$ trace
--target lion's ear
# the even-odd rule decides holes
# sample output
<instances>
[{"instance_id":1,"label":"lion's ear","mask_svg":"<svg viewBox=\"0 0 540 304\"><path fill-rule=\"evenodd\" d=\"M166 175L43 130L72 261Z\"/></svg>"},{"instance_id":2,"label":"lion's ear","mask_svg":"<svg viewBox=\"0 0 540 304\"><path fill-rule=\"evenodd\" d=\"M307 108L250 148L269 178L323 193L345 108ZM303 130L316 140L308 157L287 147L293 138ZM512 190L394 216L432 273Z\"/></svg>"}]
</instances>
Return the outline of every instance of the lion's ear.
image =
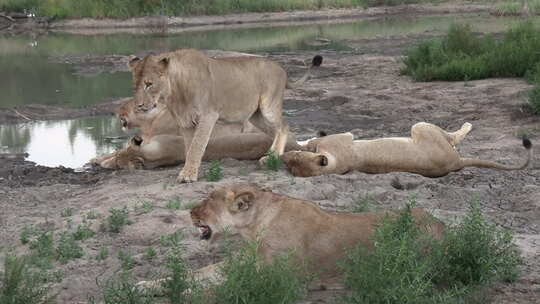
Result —
<instances>
[{"instance_id":1,"label":"lion's ear","mask_svg":"<svg viewBox=\"0 0 540 304\"><path fill-rule=\"evenodd\" d=\"M319 155L317 158L317 163L321 166L327 166L328 164L328 158L324 155Z\"/></svg>"},{"instance_id":2,"label":"lion's ear","mask_svg":"<svg viewBox=\"0 0 540 304\"><path fill-rule=\"evenodd\" d=\"M141 59L139 57L132 55L129 57L128 66L128 67L131 71L134 70L137 65L140 61Z\"/></svg>"},{"instance_id":3,"label":"lion's ear","mask_svg":"<svg viewBox=\"0 0 540 304\"><path fill-rule=\"evenodd\" d=\"M236 196L229 209L233 212L247 211L251 206L253 202L255 197L254 193L250 192L244 192Z\"/></svg>"},{"instance_id":4,"label":"lion's ear","mask_svg":"<svg viewBox=\"0 0 540 304\"><path fill-rule=\"evenodd\" d=\"M170 61L168 57L166 57L162 58L162 59L158 61L159 66L164 70L167 70L169 64L169 60Z\"/></svg>"}]
</instances>

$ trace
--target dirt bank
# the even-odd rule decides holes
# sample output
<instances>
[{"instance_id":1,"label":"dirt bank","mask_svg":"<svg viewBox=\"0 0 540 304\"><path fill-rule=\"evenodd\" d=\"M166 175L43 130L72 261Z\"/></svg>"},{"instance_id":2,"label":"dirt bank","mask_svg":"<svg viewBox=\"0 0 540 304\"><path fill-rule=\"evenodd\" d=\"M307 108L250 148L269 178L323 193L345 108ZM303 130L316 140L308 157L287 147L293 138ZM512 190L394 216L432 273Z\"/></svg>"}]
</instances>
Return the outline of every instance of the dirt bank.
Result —
<instances>
[{"instance_id":1,"label":"dirt bank","mask_svg":"<svg viewBox=\"0 0 540 304\"><path fill-rule=\"evenodd\" d=\"M135 261L134 273L137 279L145 279L159 272L166 249L160 246L160 236L178 231L184 231L187 257L191 267L196 268L217 260L216 250L207 248L198 239L189 219L188 211L167 209L167 202L179 200L184 205L201 200L213 189L225 184L250 182L270 188L277 192L314 201L324 208L346 210L357 200L368 198L372 208L398 208L411 196L416 196L418 206L427 208L448 224L456 220L467 211L469 201L478 199L486 216L498 224L512 230L525 259L522 276L514 283L500 284L488 291L494 303L535 303L540 295L540 165L536 155L529 169L521 171L506 172L484 169L468 168L441 178L433 179L405 173L374 175L355 172L344 175L333 175L308 178L295 178L283 170L273 173L260 169L256 162L223 160L224 180L215 183L203 181L180 185L174 183L179 167L145 171L97 172L90 176L74 172L71 178L59 178L52 174L41 177L14 172L11 177L20 181L16 188L4 177L0 182L0 243L15 246L17 253L28 252L28 247L20 243L19 236L25 225L42 224L58 233L72 230L84 220L97 232L109 209L128 206L133 223L118 234L102 232L82 243L85 253L84 257L56 267L63 271L63 280L53 286L61 303L85 303L87 296L97 296L100 290L95 279L101 282L119 269L121 263L116 255L121 250L133 253ZM465 82L443 82L419 83L399 74L401 62L399 57L324 51L325 64L303 88L287 91L284 111L293 131L301 137L307 137L322 129L331 132L352 131L358 139L386 136L407 136L412 125L419 121L428 121L453 131L467 121L472 123L473 130L458 148L463 155L511 163L519 162L525 154L517 135L527 134L531 138L537 156L540 144L540 117L529 113L523 93L531 87L520 79L493 79ZM283 63L293 78L302 74L301 62L315 53L274 54L270 57ZM308 303L335 303L335 293L328 291L308 295ZM142 258L143 252L151 247L157 250L158 257L151 262ZM396 189L391 183L396 177L404 184L414 185L406 190ZM94 258L103 247L109 249L109 256L101 262ZM141 202L151 202L154 206L146 213L140 210ZM72 208L74 214L66 218L60 215L65 208ZM101 215L95 219L88 219L85 215L91 211ZM202 173L210 165L204 162Z\"/></svg>"},{"instance_id":2,"label":"dirt bank","mask_svg":"<svg viewBox=\"0 0 540 304\"><path fill-rule=\"evenodd\" d=\"M264 26L264 27L273 26L320 22L345 22L354 19L384 16L440 14L465 13L487 11L493 6L484 4L472 4L468 1L463 3L423 4L402 5L398 6L345 9L329 9L314 11L301 11L266 13L252 13L232 14L220 16L193 16L177 17L157 16L124 19L92 19L86 18L55 21L47 18L36 18L16 19L15 23L0 17L0 31L18 33L35 29L49 30L82 34L91 34L121 32L167 32L171 33L198 30L211 30L225 27L230 28Z\"/></svg>"}]
</instances>

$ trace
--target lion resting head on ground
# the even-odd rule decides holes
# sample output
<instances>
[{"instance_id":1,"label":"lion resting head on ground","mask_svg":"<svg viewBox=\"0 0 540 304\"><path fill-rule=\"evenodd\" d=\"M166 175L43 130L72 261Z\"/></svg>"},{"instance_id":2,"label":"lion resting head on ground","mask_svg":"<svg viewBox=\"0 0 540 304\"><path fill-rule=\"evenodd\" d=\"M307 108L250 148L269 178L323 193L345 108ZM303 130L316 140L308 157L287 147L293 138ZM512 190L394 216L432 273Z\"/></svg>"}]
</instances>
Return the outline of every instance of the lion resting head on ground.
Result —
<instances>
[{"instance_id":1,"label":"lion resting head on ground","mask_svg":"<svg viewBox=\"0 0 540 304\"><path fill-rule=\"evenodd\" d=\"M217 121L242 124L249 121L273 139L270 150L279 155L283 155L288 136L288 125L282 118L282 102L285 88L298 85L300 83L288 83L285 70L276 63L264 58L249 56L212 59L199 51L191 49L186 49L157 55L148 55L142 59L135 57L130 60L128 64L133 76L134 92L138 110L150 111L161 104L166 106L181 129L184 140L187 161L178 176L178 182L197 182L199 167L212 132ZM322 64L322 56L316 56L312 61L312 67ZM302 79L302 82L306 80L310 70Z\"/></svg>"},{"instance_id":2,"label":"lion resting head on ground","mask_svg":"<svg viewBox=\"0 0 540 304\"><path fill-rule=\"evenodd\" d=\"M500 164L492 161L483 160L476 158L467 158L461 157L455 148L470 131L473 125L466 123L457 132L448 132L432 124L422 122L414 125L411 129L411 137L405 138L385 138L370 140L353 140L353 135L349 133L337 134L311 140L305 146L306 151L293 151L283 154L282 159L293 175L304 177L335 173L340 174L355 170L367 173L407 172L420 174L427 177L440 177L468 166L491 168L506 170L517 170L526 168L532 158L532 143L527 139L523 139L523 145L528 152L528 156L522 164L514 166Z\"/></svg>"},{"instance_id":3,"label":"lion resting head on ground","mask_svg":"<svg viewBox=\"0 0 540 304\"><path fill-rule=\"evenodd\" d=\"M336 276L337 272L336 262L345 257L346 251L360 242L371 249L371 238L376 227L385 216L395 217L397 213L388 211L357 213L333 212L323 210L313 203L279 194L250 185L233 185L216 190L210 194L210 197L191 210L191 217L194 225L199 228L202 239L212 241L228 227L234 228L245 240L260 242L259 253L265 262L270 262L277 254L286 252L292 249L296 256L311 265L315 266L318 271L323 270L320 278ZM441 238L444 231L444 225L439 221L422 209L412 208L412 214L421 229L435 238Z\"/></svg>"}]
</instances>

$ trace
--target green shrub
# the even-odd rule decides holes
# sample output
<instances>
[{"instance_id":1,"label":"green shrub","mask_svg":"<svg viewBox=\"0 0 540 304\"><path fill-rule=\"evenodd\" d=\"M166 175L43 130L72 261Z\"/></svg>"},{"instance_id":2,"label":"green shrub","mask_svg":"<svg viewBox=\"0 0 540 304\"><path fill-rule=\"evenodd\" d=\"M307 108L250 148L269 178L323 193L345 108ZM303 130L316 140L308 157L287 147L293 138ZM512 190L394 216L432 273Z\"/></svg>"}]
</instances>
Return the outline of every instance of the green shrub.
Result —
<instances>
[{"instance_id":1,"label":"green shrub","mask_svg":"<svg viewBox=\"0 0 540 304\"><path fill-rule=\"evenodd\" d=\"M29 262L33 265L42 268L50 268L53 260L55 256L55 251L54 246L53 233L48 231L42 231L37 238L29 243L29 246L32 252L29 258Z\"/></svg>"},{"instance_id":2,"label":"green shrub","mask_svg":"<svg viewBox=\"0 0 540 304\"><path fill-rule=\"evenodd\" d=\"M86 225L78 225L76 230L73 234L73 239L79 241L89 239L95 235L95 233L91 228Z\"/></svg>"},{"instance_id":3,"label":"green shrub","mask_svg":"<svg viewBox=\"0 0 540 304\"><path fill-rule=\"evenodd\" d=\"M453 25L445 38L423 42L418 46L407 51L404 61L405 66L402 70L403 74L409 75L417 81L431 81L435 80L458 81L464 81L494 77L525 77L540 87L538 68L540 61L540 52L536 51L540 48L540 31L534 28L532 22L523 22L507 31L502 40L497 41L488 36L482 38L472 33L470 26L464 25ZM534 111L539 114L538 88L529 94L529 101Z\"/></svg>"},{"instance_id":4,"label":"green shrub","mask_svg":"<svg viewBox=\"0 0 540 304\"><path fill-rule=\"evenodd\" d=\"M61 234L56 251L57 259L60 263L65 264L73 259L81 258L84 254L84 250L80 247L72 234L65 232Z\"/></svg>"},{"instance_id":5,"label":"green shrub","mask_svg":"<svg viewBox=\"0 0 540 304\"><path fill-rule=\"evenodd\" d=\"M217 160L213 160L211 164L206 173L206 180L209 181L213 182L221 180L223 177L222 169L221 166L221 162Z\"/></svg>"},{"instance_id":6,"label":"green shrub","mask_svg":"<svg viewBox=\"0 0 540 304\"><path fill-rule=\"evenodd\" d=\"M3 270L0 274L0 303L5 304L39 304L54 303L54 296L48 296L50 288L43 283L47 280L39 273L31 271L26 260L27 259L9 255L5 257Z\"/></svg>"},{"instance_id":7,"label":"green shrub","mask_svg":"<svg viewBox=\"0 0 540 304\"><path fill-rule=\"evenodd\" d=\"M135 262L133 256L130 252L122 250L119 250L118 253L118 258L121 262L121 265L122 269L126 271L131 269L135 266Z\"/></svg>"},{"instance_id":8,"label":"green shrub","mask_svg":"<svg viewBox=\"0 0 540 304\"><path fill-rule=\"evenodd\" d=\"M163 281L162 285L165 297L168 299L170 304L197 303L207 303L203 298L200 285L196 281L192 279L188 270L187 265L182 255L180 247L173 247L170 251L167 257L166 263L165 265L167 270L166 274L168 279Z\"/></svg>"},{"instance_id":9,"label":"green shrub","mask_svg":"<svg viewBox=\"0 0 540 304\"><path fill-rule=\"evenodd\" d=\"M431 280L433 268L433 261L426 253L426 249L431 245L430 239L423 237L416 226L408 205L397 218L393 219L388 218L384 219L382 225L376 229L373 239L374 247L372 251L363 246L358 246L350 253L346 262L342 265L345 275L345 284L351 288L351 295L345 298L345 303L434 303L434 284Z\"/></svg>"},{"instance_id":10,"label":"green shrub","mask_svg":"<svg viewBox=\"0 0 540 304\"><path fill-rule=\"evenodd\" d=\"M108 210L111 214L108 218L107 216L106 222L104 225L104 229L107 231L115 233L119 233L121 230L123 226L132 224L128 217L129 213L127 207L123 207L125 208L119 209L112 208Z\"/></svg>"},{"instance_id":11,"label":"green shrub","mask_svg":"<svg viewBox=\"0 0 540 304\"><path fill-rule=\"evenodd\" d=\"M373 249L368 249L360 245L352 250L341 266L345 275L345 282L352 292L343 299L345 303L460 303L468 301L472 294L480 287L498 280L512 280L516 279L521 258L509 232L487 222L482 216L477 204L473 203L469 212L460 224L449 228L442 240L435 240L426 237L417 227L411 214L409 205L395 218L386 218L376 230L373 237Z\"/></svg>"},{"instance_id":12,"label":"green shrub","mask_svg":"<svg viewBox=\"0 0 540 304\"><path fill-rule=\"evenodd\" d=\"M144 290L144 291L137 287L129 272L121 272L120 274L110 277L105 283L102 292L103 302L99 301L97 303L112 304L151 304L155 302L153 298L151 297L152 291L148 290ZM89 303L96 303L95 299L90 298Z\"/></svg>"},{"instance_id":13,"label":"green shrub","mask_svg":"<svg viewBox=\"0 0 540 304\"><path fill-rule=\"evenodd\" d=\"M519 274L518 267L522 262L517 246L513 243L510 231L499 227L486 221L481 213L478 202L472 202L468 213L460 224L447 232L442 244L442 260L437 261L437 269L434 281L445 284L462 285L475 285L489 283L496 280L511 281L515 280Z\"/></svg>"},{"instance_id":14,"label":"green shrub","mask_svg":"<svg viewBox=\"0 0 540 304\"><path fill-rule=\"evenodd\" d=\"M307 285L310 279L306 274L303 268L292 263L292 255L287 255L275 256L273 263L269 264L263 263L257 253L258 243L250 243L237 252L229 254L221 271L224 278L223 282L214 288L214 295L216 299L219 299L219 303L244 303L261 304L266 303L270 304L277 303L295 303L305 295L307 290Z\"/></svg>"}]
</instances>

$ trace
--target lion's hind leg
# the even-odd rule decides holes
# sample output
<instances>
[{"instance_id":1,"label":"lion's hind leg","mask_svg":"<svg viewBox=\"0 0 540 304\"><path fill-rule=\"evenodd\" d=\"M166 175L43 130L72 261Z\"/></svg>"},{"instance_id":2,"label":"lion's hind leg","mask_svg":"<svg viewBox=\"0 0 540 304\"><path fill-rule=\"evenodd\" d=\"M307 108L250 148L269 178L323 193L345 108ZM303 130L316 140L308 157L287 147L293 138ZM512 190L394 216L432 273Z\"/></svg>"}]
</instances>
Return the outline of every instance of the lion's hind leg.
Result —
<instances>
[{"instance_id":1,"label":"lion's hind leg","mask_svg":"<svg viewBox=\"0 0 540 304\"><path fill-rule=\"evenodd\" d=\"M254 124L258 128L271 137L273 140L270 150L278 155L282 155L284 152L288 137L289 129L288 124L282 120L280 115L276 118L277 115L266 115L262 114L260 109L252 115L249 121ZM262 158L261 160L263 163L264 161Z\"/></svg>"},{"instance_id":2,"label":"lion's hind leg","mask_svg":"<svg viewBox=\"0 0 540 304\"><path fill-rule=\"evenodd\" d=\"M465 122L459 130L454 132L448 132L442 131L445 132L450 138L450 144L455 147L456 146L460 143L463 139L472 129L472 124L468 122Z\"/></svg>"},{"instance_id":3,"label":"lion's hind leg","mask_svg":"<svg viewBox=\"0 0 540 304\"><path fill-rule=\"evenodd\" d=\"M461 128L457 131L453 132L448 132L437 126L433 124L424 122L420 122L412 126L411 131L411 136L414 142L419 143L426 139L437 142L442 139L447 143L454 147L460 143L466 135L470 132L472 128L471 124L467 122L463 124Z\"/></svg>"}]
</instances>

